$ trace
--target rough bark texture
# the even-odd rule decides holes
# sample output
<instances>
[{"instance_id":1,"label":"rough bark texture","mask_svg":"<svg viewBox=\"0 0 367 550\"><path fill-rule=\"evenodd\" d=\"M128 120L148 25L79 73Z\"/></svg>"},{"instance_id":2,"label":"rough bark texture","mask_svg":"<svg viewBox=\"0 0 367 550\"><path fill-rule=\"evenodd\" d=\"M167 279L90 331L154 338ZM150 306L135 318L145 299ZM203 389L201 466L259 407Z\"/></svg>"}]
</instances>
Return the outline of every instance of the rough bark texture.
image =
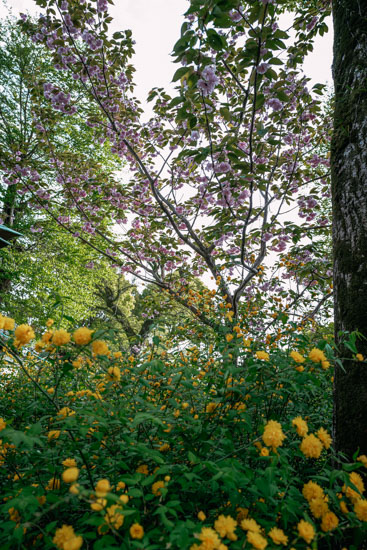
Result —
<instances>
[{"instance_id":1,"label":"rough bark texture","mask_svg":"<svg viewBox=\"0 0 367 550\"><path fill-rule=\"evenodd\" d=\"M331 160L332 170L333 221L334 272L335 326L336 339L340 342L339 331L358 331L367 337L367 0L334 0L333 5L334 31L335 31L333 72L336 96L335 100L334 131ZM359 449L361 454L367 454L367 365L354 360L351 351L341 348L345 373L337 365L334 380L334 435L336 448L350 457ZM357 341L358 350L367 359L367 341Z\"/></svg>"}]
</instances>

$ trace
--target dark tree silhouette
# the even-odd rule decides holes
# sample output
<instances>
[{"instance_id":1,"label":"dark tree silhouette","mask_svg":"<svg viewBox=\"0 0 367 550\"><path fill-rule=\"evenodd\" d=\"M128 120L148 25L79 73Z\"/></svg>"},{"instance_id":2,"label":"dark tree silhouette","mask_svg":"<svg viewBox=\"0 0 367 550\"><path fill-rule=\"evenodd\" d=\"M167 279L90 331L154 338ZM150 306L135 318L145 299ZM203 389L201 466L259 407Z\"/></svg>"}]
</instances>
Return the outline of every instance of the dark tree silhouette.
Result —
<instances>
[{"instance_id":1,"label":"dark tree silhouette","mask_svg":"<svg viewBox=\"0 0 367 550\"><path fill-rule=\"evenodd\" d=\"M367 0L333 0L333 14L335 31L333 72L335 87L335 107L331 162L332 166L334 269L335 327L337 342L341 343L339 331L358 331L367 338ZM334 433L336 448L350 457L359 449L360 454L367 454L367 364L355 360L353 352L341 346L344 368L336 367L334 386ZM367 357L367 340L358 341L358 351Z\"/></svg>"}]
</instances>

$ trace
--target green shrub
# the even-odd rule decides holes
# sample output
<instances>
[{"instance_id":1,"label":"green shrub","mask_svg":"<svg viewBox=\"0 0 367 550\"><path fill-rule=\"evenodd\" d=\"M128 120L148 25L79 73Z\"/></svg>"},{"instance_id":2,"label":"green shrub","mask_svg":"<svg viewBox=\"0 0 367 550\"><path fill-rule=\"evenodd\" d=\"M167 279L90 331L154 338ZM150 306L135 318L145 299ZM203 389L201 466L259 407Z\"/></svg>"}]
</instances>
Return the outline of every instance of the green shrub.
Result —
<instances>
[{"instance_id":1,"label":"green shrub","mask_svg":"<svg viewBox=\"0 0 367 550\"><path fill-rule=\"evenodd\" d=\"M204 349L165 349L164 342L156 342L139 358L109 351L109 335L83 328L73 334L49 327L34 346L34 333L26 324L14 329L12 321L0 316L4 345L1 355L0 419L1 439L1 525L0 543L1 549L28 548L75 550L81 547L107 550L116 548L215 550L254 548L333 548L337 540L359 549L366 534L367 508L361 471L367 466L367 458L356 453L354 463L347 463L333 451L330 434L332 410L332 347L324 341L311 346L304 336L288 337L288 345L272 342L266 348L244 338L240 326L217 336L216 344Z\"/></svg>"}]
</instances>

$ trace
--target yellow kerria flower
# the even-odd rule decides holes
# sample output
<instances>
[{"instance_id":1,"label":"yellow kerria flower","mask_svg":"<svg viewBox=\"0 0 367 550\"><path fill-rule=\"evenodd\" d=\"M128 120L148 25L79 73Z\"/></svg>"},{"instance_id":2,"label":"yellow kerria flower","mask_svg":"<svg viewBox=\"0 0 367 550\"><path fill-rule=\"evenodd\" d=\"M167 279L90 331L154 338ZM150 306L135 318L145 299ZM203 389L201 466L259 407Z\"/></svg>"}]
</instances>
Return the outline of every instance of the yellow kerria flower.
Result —
<instances>
[{"instance_id":1,"label":"yellow kerria flower","mask_svg":"<svg viewBox=\"0 0 367 550\"><path fill-rule=\"evenodd\" d=\"M328 505L324 497L320 498L315 498L310 501L309 500L309 505L312 515L316 518L320 518L324 516L329 510Z\"/></svg>"},{"instance_id":2,"label":"yellow kerria flower","mask_svg":"<svg viewBox=\"0 0 367 550\"><path fill-rule=\"evenodd\" d=\"M131 538L136 539L142 539L144 535L144 530L142 526L138 523L134 523L130 528L130 534Z\"/></svg>"},{"instance_id":3,"label":"yellow kerria flower","mask_svg":"<svg viewBox=\"0 0 367 550\"><path fill-rule=\"evenodd\" d=\"M97 497L104 497L109 493L111 489L110 482L106 479L102 479L97 482L97 483L95 487L95 493Z\"/></svg>"},{"instance_id":4,"label":"yellow kerria flower","mask_svg":"<svg viewBox=\"0 0 367 550\"><path fill-rule=\"evenodd\" d=\"M308 483L303 486L302 493L306 500L311 501L312 499L319 498L323 498L324 496L324 492L322 488L316 483L312 481L309 481Z\"/></svg>"},{"instance_id":5,"label":"yellow kerria flower","mask_svg":"<svg viewBox=\"0 0 367 550\"><path fill-rule=\"evenodd\" d=\"M79 493L79 485L75 483L71 485L69 489L69 492L74 495L78 495Z\"/></svg>"},{"instance_id":6,"label":"yellow kerria flower","mask_svg":"<svg viewBox=\"0 0 367 550\"><path fill-rule=\"evenodd\" d=\"M41 341L45 344L49 343L52 337L53 333L52 331L47 331L42 335L41 340Z\"/></svg>"},{"instance_id":7,"label":"yellow kerria flower","mask_svg":"<svg viewBox=\"0 0 367 550\"><path fill-rule=\"evenodd\" d=\"M6 331L13 330L14 330L15 325L15 321L13 318L7 317L3 317L3 327L2 325L3 330L8 330Z\"/></svg>"},{"instance_id":8,"label":"yellow kerria flower","mask_svg":"<svg viewBox=\"0 0 367 550\"><path fill-rule=\"evenodd\" d=\"M6 428L6 423L3 418L0 418L0 431L1 431Z\"/></svg>"},{"instance_id":9,"label":"yellow kerria flower","mask_svg":"<svg viewBox=\"0 0 367 550\"><path fill-rule=\"evenodd\" d=\"M266 425L264 429L264 434L263 432L262 438L264 442L267 446L275 448L282 445L283 441L286 437L282 431L281 423L273 420L269 420Z\"/></svg>"},{"instance_id":10,"label":"yellow kerria flower","mask_svg":"<svg viewBox=\"0 0 367 550\"><path fill-rule=\"evenodd\" d=\"M31 326L30 326L26 324L21 324L16 328L14 333L15 339L15 344L20 346L29 343L35 336L35 334Z\"/></svg>"},{"instance_id":11,"label":"yellow kerria flower","mask_svg":"<svg viewBox=\"0 0 367 550\"><path fill-rule=\"evenodd\" d=\"M198 519L201 521L205 521L206 517L205 513L203 511L199 511L197 515Z\"/></svg>"},{"instance_id":12,"label":"yellow kerria flower","mask_svg":"<svg viewBox=\"0 0 367 550\"><path fill-rule=\"evenodd\" d=\"M365 467L367 468L367 456L365 455L360 455L357 459L357 461L361 462L364 466Z\"/></svg>"},{"instance_id":13,"label":"yellow kerria flower","mask_svg":"<svg viewBox=\"0 0 367 550\"><path fill-rule=\"evenodd\" d=\"M328 532L333 530L337 528L339 523L339 521L337 517L334 513L330 511L323 515L321 524L321 528L324 532Z\"/></svg>"},{"instance_id":14,"label":"yellow kerria flower","mask_svg":"<svg viewBox=\"0 0 367 550\"><path fill-rule=\"evenodd\" d=\"M83 544L83 540L81 536L77 536L74 531L73 527L64 524L62 527L56 530L54 538L53 537L53 542L59 550L79 550Z\"/></svg>"},{"instance_id":15,"label":"yellow kerria flower","mask_svg":"<svg viewBox=\"0 0 367 550\"><path fill-rule=\"evenodd\" d=\"M320 440L316 438L314 434L311 434L304 437L301 443L300 449L305 456L309 458L319 458L321 454L323 446Z\"/></svg>"},{"instance_id":16,"label":"yellow kerria flower","mask_svg":"<svg viewBox=\"0 0 367 550\"><path fill-rule=\"evenodd\" d=\"M91 341L92 337L93 331L89 329L86 327L80 327L80 328L76 330L73 334L73 338L76 344L79 345L85 345L89 343Z\"/></svg>"},{"instance_id":17,"label":"yellow kerria flower","mask_svg":"<svg viewBox=\"0 0 367 550\"><path fill-rule=\"evenodd\" d=\"M215 402L210 402L212 403L207 404L205 410L205 412L210 413L211 413L216 409L217 405Z\"/></svg>"},{"instance_id":18,"label":"yellow kerria flower","mask_svg":"<svg viewBox=\"0 0 367 550\"><path fill-rule=\"evenodd\" d=\"M268 535L276 545L280 545L281 544L285 546L288 544L288 538L285 534L283 530L276 527L274 527L269 531Z\"/></svg>"},{"instance_id":19,"label":"yellow kerria flower","mask_svg":"<svg viewBox=\"0 0 367 550\"><path fill-rule=\"evenodd\" d=\"M347 487L345 484L342 489L342 490L346 495L353 503L357 500L360 499L365 489L364 484L362 478L358 473L354 472L353 472L349 474L349 476L350 482L357 488L359 492L358 492L351 487Z\"/></svg>"},{"instance_id":20,"label":"yellow kerria flower","mask_svg":"<svg viewBox=\"0 0 367 550\"><path fill-rule=\"evenodd\" d=\"M257 351L255 354L258 359L262 360L269 361L269 354L267 352L263 351Z\"/></svg>"},{"instance_id":21,"label":"yellow kerria flower","mask_svg":"<svg viewBox=\"0 0 367 550\"><path fill-rule=\"evenodd\" d=\"M324 428L320 428L317 432L316 434L317 436L320 440L325 448L325 449L329 449L332 443L332 438Z\"/></svg>"},{"instance_id":22,"label":"yellow kerria flower","mask_svg":"<svg viewBox=\"0 0 367 550\"><path fill-rule=\"evenodd\" d=\"M367 456L365 455L361 455L357 458L358 462L362 462L363 465L366 469L367 467Z\"/></svg>"},{"instance_id":23,"label":"yellow kerria flower","mask_svg":"<svg viewBox=\"0 0 367 550\"><path fill-rule=\"evenodd\" d=\"M255 549L259 550L263 550L266 548L268 544L266 540L263 536L256 532L252 531L248 531L246 536L248 541Z\"/></svg>"},{"instance_id":24,"label":"yellow kerria flower","mask_svg":"<svg viewBox=\"0 0 367 550\"><path fill-rule=\"evenodd\" d=\"M248 508L238 507L236 508L237 516L237 522L240 523L240 522L248 517ZM242 528L242 525L241 526Z\"/></svg>"},{"instance_id":25,"label":"yellow kerria flower","mask_svg":"<svg viewBox=\"0 0 367 550\"><path fill-rule=\"evenodd\" d=\"M296 351L292 351L290 354L291 358L297 363L301 363L305 362L305 358L298 352Z\"/></svg>"},{"instance_id":26,"label":"yellow kerria flower","mask_svg":"<svg viewBox=\"0 0 367 550\"><path fill-rule=\"evenodd\" d=\"M104 509L107 503L107 499L102 498L98 498L95 502L91 503L91 509L95 511L100 511Z\"/></svg>"},{"instance_id":27,"label":"yellow kerria flower","mask_svg":"<svg viewBox=\"0 0 367 550\"><path fill-rule=\"evenodd\" d=\"M141 473L145 475L147 475L149 474L149 470L147 465L143 464L139 466L138 467L136 470L137 473Z\"/></svg>"},{"instance_id":28,"label":"yellow kerria flower","mask_svg":"<svg viewBox=\"0 0 367 550\"><path fill-rule=\"evenodd\" d=\"M349 512L348 508L345 502L343 501L341 501L340 504L340 509L343 514L348 514Z\"/></svg>"},{"instance_id":29,"label":"yellow kerria flower","mask_svg":"<svg viewBox=\"0 0 367 550\"><path fill-rule=\"evenodd\" d=\"M76 460L71 458L68 458L61 462L63 466L69 468L78 466L77 465Z\"/></svg>"},{"instance_id":30,"label":"yellow kerria flower","mask_svg":"<svg viewBox=\"0 0 367 550\"><path fill-rule=\"evenodd\" d=\"M66 418L66 417L75 415L75 411L71 409L68 407L62 407L57 414L61 418Z\"/></svg>"},{"instance_id":31,"label":"yellow kerria flower","mask_svg":"<svg viewBox=\"0 0 367 550\"><path fill-rule=\"evenodd\" d=\"M116 382L120 381L121 376L121 372L119 368L120 367L114 366L108 368L108 374L107 378L109 381Z\"/></svg>"},{"instance_id":32,"label":"yellow kerria flower","mask_svg":"<svg viewBox=\"0 0 367 550\"><path fill-rule=\"evenodd\" d=\"M222 538L226 537L230 540L233 541L237 540L237 535L235 534L235 530L237 525L237 521L230 516L220 515L214 524L214 527L221 537Z\"/></svg>"},{"instance_id":33,"label":"yellow kerria flower","mask_svg":"<svg viewBox=\"0 0 367 550\"><path fill-rule=\"evenodd\" d=\"M60 435L60 430L52 430L48 432L48 440L50 441L54 439L58 439Z\"/></svg>"},{"instance_id":34,"label":"yellow kerria flower","mask_svg":"<svg viewBox=\"0 0 367 550\"><path fill-rule=\"evenodd\" d=\"M253 519L251 518L247 518L242 520L240 525L243 530L247 531L251 531L255 532L260 533L261 529L260 525Z\"/></svg>"},{"instance_id":35,"label":"yellow kerria flower","mask_svg":"<svg viewBox=\"0 0 367 550\"><path fill-rule=\"evenodd\" d=\"M45 488L47 490L58 490L60 487L60 480L54 477L48 481L48 483Z\"/></svg>"},{"instance_id":36,"label":"yellow kerria flower","mask_svg":"<svg viewBox=\"0 0 367 550\"><path fill-rule=\"evenodd\" d=\"M65 483L71 483L75 482L78 478L79 474L79 469L75 467L69 467L71 468L67 468L62 474L62 478Z\"/></svg>"},{"instance_id":37,"label":"yellow kerria flower","mask_svg":"<svg viewBox=\"0 0 367 550\"><path fill-rule=\"evenodd\" d=\"M105 520L107 524L111 526L115 529L119 529L123 524L124 520L124 516L119 505L113 505L106 509L107 513L104 517Z\"/></svg>"},{"instance_id":38,"label":"yellow kerria flower","mask_svg":"<svg viewBox=\"0 0 367 550\"><path fill-rule=\"evenodd\" d=\"M308 544L314 539L315 535L315 531L313 526L308 522L304 520L302 520L298 523L297 527L299 534L299 536L305 540Z\"/></svg>"},{"instance_id":39,"label":"yellow kerria flower","mask_svg":"<svg viewBox=\"0 0 367 550\"><path fill-rule=\"evenodd\" d=\"M212 529L207 527L203 527L199 535L198 536L199 539L202 543L202 547L205 549L211 550L218 549L221 542L216 532Z\"/></svg>"},{"instance_id":40,"label":"yellow kerria flower","mask_svg":"<svg viewBox=\"0 0 367 550\"><path fill-rule=\"evenodd\" d=\"M92 350L95 355L108 355L109 353L109 349L106 343L106 342L99 340L94 340L92 344Z\"/></svg>"},{"instance_id":41,"label":"yellow kerria flower","mask_svg":"<svg viewBox=\"0 0 367 550\"><path fill-rule=\"evenodd\" d=\"M46 500L46 495L41 495L36 497L41 507L42 506L45 504Z\"/></svg>"},{"instance_id":42,"label":"yellow kerria flower","mask_svg":"<svg viewBox=\"0 0 367 550\"><path fill-rule=\"evenodd\" d=\"M12 507L8 509L9 517L10 515L10 520L16 522L16 523L20 522L20 515L18 511L13 507Z\"/></svg>"},{"instance_id":43,"label":"yellow kerria flower","mask_svg":"<svg viewBox=\"0 0 367 550\"><path fill-rule=\"evenodd\" d=\"M308 426L306 421L300 416L296 417L292 420L292 425L296 427L297 433L302 437L306 436L308 432Z\"/></svg>"},{"instance_id":44,"label":"yellow kerria flower","mask_svg":"<svg viewBox=\"0 0 367 550\"><path fill-rule=\"evenodd\" d=\"M64 345L70 342L71 335L65 330L63 329L59 329L54 332L52 338L52 342L55 346L59 346Z\"/></svg>"},{"instance_id":45,"label":"yellow kerria flower","mask_svg":"<svg viewBox=\"0 0 367 550\"><path fill-rule=\"evenodd\" d=\"M154 483L153 483L152 487L152 491L154 495L159 496L161 495L161 493L160 489L164 487L164 485L165 485L163 481L158 481Z\"/></svg>"},{"instance_id":46,"label":"yellow kerria flower","mask_svg":"<svg viewBox=\"0 0 367 550\"><path fill-rule=\"evenodd\" d=\"M359 499L357 499L354 505L354 511L358 519L361 521L367 522L367 500Z\"/></svg>"},{"instance_id":47,"label":"yellow kerria flower","mask_svg":"<svg viewBox=\"0 0 367 550\"><path fill-rule=\"evenodd\" d=\"M309 353L308 355L309 359L316 363L320 363L327 360L325 356L323 351L317 348L313 348Z\"/></svg>"}]
</instances>

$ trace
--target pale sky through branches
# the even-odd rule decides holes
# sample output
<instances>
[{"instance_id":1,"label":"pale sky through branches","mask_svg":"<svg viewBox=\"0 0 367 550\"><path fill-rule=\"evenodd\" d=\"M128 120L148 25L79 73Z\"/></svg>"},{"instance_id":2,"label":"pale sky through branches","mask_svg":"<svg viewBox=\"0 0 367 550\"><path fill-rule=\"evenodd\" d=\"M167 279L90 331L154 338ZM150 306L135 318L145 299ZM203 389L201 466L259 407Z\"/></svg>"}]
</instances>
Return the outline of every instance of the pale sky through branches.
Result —
<instances>
[{"instance_id":1,"label":"pale sky through branches","mask_svg":"<svg viewBox=\"0 0 367 550\"><path fill-rule=\"evenodd\" d=\"M132 30L136 53L132 61L135 68L134 79L136 86L136 94L141 103L144 111L143 120L151 116L151 104L145 103L148 92L154 87L162 87L172 94L174 86L171 81L174 73L179 65L173 63L170 54L175 43L179 38L184 13L188 8L189 4L188 0L115 0L115 5L110 7L110 12L114 19L111 28L112 32L129 28ZM332 62L332 47L333 37L331 16L326 21L329 27L329 33L323 37L317 36L314 45L314 51L308 55L303 66L304 73L311 79L309 87L317 83L324 83L332 86L331 66ZM34 17L41 11L33 0L5 0L13 15L18 17L19 13L28 13ZM280 22L280 27L285 30L291 26L293 19L291 15L283 15ZM0 17L5 17L10 10L0 3ZM206 279L205 283L211 285Z\"/></svg>"},{"instance_id":2,"label":"pale sky through branches","mask_svg":"<svg viewBox=\"0 0 367 550\"><path fill-rule=\"evenodd\" d=\"M136 84L136 94L141 103L145 114L144 119L151 115L151 104L146 105L145 101L149 91L154 87L162 87L172 94L175 85L171 83L172 76L179 65L172 63L171 53L175 42L179 39L181 26L184 20L183 15L189 5L188 0L115 0L115 5L110 7L110 12L113 18L113 22L110 26L111 32L128 29L132 30L136 53L133 58L132 62L136 70L134 74L134 80ZM332 86L331 66L332 60L332 37L331 17L326 20L330 30L327 35L317 37L314 43L314 51L308 55L303 66L304 73L311 79L309 87L317 83L323 83ZM7 0L7 4L14 16L18 17L20 13L28 13L34 17L41 11L33 0ZM285 30L292 26L293 19L291 15L285 15L281 17L280 28ZM9 10L0 3L0 17L6 17ZM211 286L210 281L205 278L205 284Z\"/></svg>"},{"instance_id":3,"label":"pale sky through branches","mask_svg":"<svg viewBox=\"0 0 367 550\"><path fill-rule=\"evenodd\" d=\"M160 87L169 88L172 77L178 65L172 64L169 54L180 35L180 29L183 22L182 14L188 9L188 0L115 0L115 5L109 8L114 19L111 28L113 32L130 28L134 35L136 54L133 60L136 70L134 77L137 87L136 91L139 99L143 102L152 87ZM312 79L312 85L318 82L332 84L331 70L332 56L332 32L327 33L329 34L316 38L314 50L305 60L304 69L306 75ZM33 0L8 0L7 5L11 8L13 15L18 16L19 12L29 13L34 16L40 11ZM9 11L0 4L0 16L5 17ZM331 31L331 18L328 18L327 23ZM291 24L291 18L287 18L287 23Z\"/></svg>"}]
</instances>

